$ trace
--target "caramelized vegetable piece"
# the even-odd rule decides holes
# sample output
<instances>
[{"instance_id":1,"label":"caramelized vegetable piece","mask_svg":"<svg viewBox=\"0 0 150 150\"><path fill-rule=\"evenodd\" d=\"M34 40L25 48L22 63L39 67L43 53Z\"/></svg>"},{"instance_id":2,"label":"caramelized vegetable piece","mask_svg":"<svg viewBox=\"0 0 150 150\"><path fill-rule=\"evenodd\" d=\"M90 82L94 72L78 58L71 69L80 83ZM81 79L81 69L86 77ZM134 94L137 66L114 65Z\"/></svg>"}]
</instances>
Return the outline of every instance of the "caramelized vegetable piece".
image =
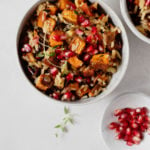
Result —
<instances>
[{"instance_id":1,"label":"caramelized vegetable piece","mask_svg":"<svg viewBox=\"0 0 150 150\"><path fill-rule=\"evenodd\" d=\"M93 97L98 95L102 90L102 87L98 84L96 84L94 88L91 90L90 90L89 94L88 92L89 97Z\"/></svg>"},{"instance_id":2,"label":"caramelized vegetable piece","mask_svg":"<svg viewBox=\"0 0 150 150\"><path fill-rule=\"evenodd\" d=\"M54 5L49 5L48 8L50 10L50 14L53 15L55 15L57 10L57 7Z\"/></svg>"},{"instance_id":3,"label":"caramelized vegetable piece","mask_svg":"<svg viewBox=\"0 0 150 150\"><path fill-rule=\"evenodd\" d=\"M48 33L53 31L55 27L56 23L56 21L54 19L50 18L48 19L44 22L44 24L43 29L44 33Z\"/></svg>"},{"instance_id":4,"label":"caramelized vegetable piece","mask_svg":"<svg viewBox=\"0 0 150 150\"><path fill-rule=\"evenodd\" d=\"M36 60L33 55L33 53L27 53L25 56L28 62L32 63L36 62Z\"/></svg>"},{"instance_id":5,"label":"caramelized vegetable piece","mask_svg":"<svg viewBox=\"0 0 150 150\"><path fill-rule=\"evenodd\" d=\"M88 85L81 85L81 87L77 90L76 94L80 97L81 97L88 93L89 92L89 88Z\"/></svg>"},{"instance_id":6,"label":"caramelized vegetable piece","mask_svg":"<svg viewBox=\"0 0 150 150\"><path fill-rule=\"evenodd\" d=\"M77 83L70 83L68 87L71 91L75 91L79 89L79 84Z\"/></svg>"},{"instance_id":7,"label":"caramelized vegetable piece","mask_svg":"<svg viewBox=\"0 0 150 150\"><path fill-rule=\"evenodd\" d=\"M73 10L64 10L62 13L63 18L67 21L72 23L77 24L77 20L78 16L77 15Z\"/></svg>"},{"instance_id":8,"label":"caramelized vegetable piece","mask_svg":"<svg viewBox=\"0 0 150 150\"><path fill-rule=\"evenodd\" d=\"M59 7L62 11L63 10L66 8L67 8L67 7L69 0L59 0Z\"/></svg>"},{"instance_id":9,"label":"caramelized vegetable piece","mask_svg":"<svg viewBox=\"0 0 150 150\"><path fill-rule=\"evenodd\" d=\"M59 72L56 76L54 83L55 86L61 89L64 87L65 78L61 77L61 74Z\"/></svg>"},{"instance_id":10,"label":"caramelized vegetable piece","mask_svg":"<svg viewBox=\"0 0 150 150\"><path fill-rule=\"evenodd\" d=\"M97 70L101 69L102 70L106 70L108 68L109 64L110 57L109 54L96 54L98 55L94 55L91 60L90 62L94 69Z\"/></svg>"},{"instance_id":11,"label":"caramelized vegetable piece","mask_svg":"<svg viewBox=\"0 0 150 150\"><path fill-rule=\"evenodd\" d=\"M70 57L68 60L68 61L72 66L74 68L78 68L82 66L83 64L83 63L80 59L79 60L77 56L73 56L75 57Z\"/></svg>"},{"instance_id":12,"label":"caramelized vegetable piece","mask_svg":"<svg viewBox=\"0 0 150 150\"><path fill-rule=\"evenodd\" d=\"M44 74L40 75L40 76L36 78L35 83L36 87L41 90L46 91L49 87L48 86L43 84L43 80L45 75Z\"/></svg>"},{"instance_id":13,"label":"caramelized vegetable piece","mask_svg":"<svg viewBox=\"0 0 150 150\"><path fill-rule=\"evenodd\" d=\"M63 41L61 40L57 40L59 39L60 39L61 36L65 34L64 33L63 31L60 31L56 30L58 31L53 31L50 36L49 41L51 46L53 47L59 45L63 45ZM57 39L57 38L58 38L58 39Z\"/></svg>"},{"instance_id":14,"label":"caramelized vegetable piece","mask_svg":"<svg viewBox=\"0 0 150 150\"><path fill-rule=\"evenodd\" d=\"M89 16L93 16L92 11L91 13L90 7L88 7L87 3L83 3L81 6L81 9Z\"/></svg>"},{"instance_id":15,"label":"caramelized vegetable piece","mask_svg":"<svg viewBox=\"0 0 150 150\"><path fill-rule=\"evenodd\" d=\"M44 11L41 11L37 19L37 26L41 28L43 27L44 23L45 19L46 21L46 17L47 13Z\"/></svg>"},{"instance_id":16,"label":"caramelized vegetable piece","mask_svg":"<svg viewBox=\"0 0 150 150\"><path fill-rule=\"evenodd\" d=\"M75 3L76 7L80 7L81 5L84 1L85 0L75 0Z\"/></svg>"},{"instance_id":17,"label":"caramelized vegetable piece","mask_svg":"<svg viewBox=\"0 0 150 150\"><path fill-rule=\"evenodd\" d=\"M79 37L74 37L70 44L70 48L71 50L76 52L77 54L81 54L83 49L84 49L85 45L86 44L84 40L83 40Z\"/></svg>"}]
</instances>

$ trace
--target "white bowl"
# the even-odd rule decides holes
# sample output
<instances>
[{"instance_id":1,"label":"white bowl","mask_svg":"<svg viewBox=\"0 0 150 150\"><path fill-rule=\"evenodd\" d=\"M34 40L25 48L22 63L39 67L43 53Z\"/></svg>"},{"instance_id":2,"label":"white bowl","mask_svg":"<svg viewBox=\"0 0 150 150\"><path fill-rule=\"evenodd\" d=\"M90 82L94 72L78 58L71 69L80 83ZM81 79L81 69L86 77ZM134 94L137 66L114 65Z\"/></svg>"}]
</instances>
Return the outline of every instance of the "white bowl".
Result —
<instances>
[{"instance_id":1,"label":"white bowl","mask_svg":"<svg viewBox=\"0 0 150 150\"><path fill-rule=\"evenodd\" d=\"M142 93L125 93L118 96L113 101L107 108L103 116L103 119L101 123L100 133L103 138L105 143L110 149L111 150L148 150L150 146L150 134L149 136L146 132L144 135L144 140L138 145L131 146L131 147L126 145L126 142L118 140L115 140L115 132L109 129L108 128L109 123L116 121L117 121L116 117L113 116L114 109L115 110L119 108L132 107L130 108L144 107L144 106L150 109L150 97Z\"/></svg>"},{"instance_id":2,"label":"white bowl","mask_svg":"<svg viewBox=\"0 0 150 150\"><path fill-rule=\"evenodd\" d=\"M149 38L144 35L138 30L137 29L133 23L130 16L128 12L127 4L126 0L120 0L120 6L122 15L126 23L132 32L139 38L145 42L149 44L150 44L150 38Z\"/></svg>"},{"instance_id":3,"label":"white bowl","mask_svg":"<svg viewBox=\"0 0 150 150\"><path fill-rule=\"evenodd\" d=\"M106 4L103 1L99 0L97 2L103 7L106 12L107 13L109 14L113 21L115 25L119 27L121 29L122 33L123 46L122 53L123 58L122 59L122 63L119 68L117 72L117 73L114 74L111 81L107 87L107 89L101 94L96 97L93 98L83 99L79 101L71 102L66 102L72 104L77 104L90 103L98 101L101 99L102 99L112 92L118 85L122 79L127 69L129 58L129 45L127 35L124 27L120 20L114 11ZM34 6L28 10L23 19L21 22L18 32L17 37L17 53L19 50L18 45L21 32L26 22L29 17L40 3L46 0L39 0ZM53 99L53 98L46 96L44 97L48 99ZM92 2L93 2L97 0L92 0ZM41 92L37 92L37 94L39 93ZM60 102L62 101L58 101L56 102ZM35 90L38 91L40 90ZM34 89L36 89L35 87ZM20 59L19 60L20 62Z\"/></svg>"}]
</instances>

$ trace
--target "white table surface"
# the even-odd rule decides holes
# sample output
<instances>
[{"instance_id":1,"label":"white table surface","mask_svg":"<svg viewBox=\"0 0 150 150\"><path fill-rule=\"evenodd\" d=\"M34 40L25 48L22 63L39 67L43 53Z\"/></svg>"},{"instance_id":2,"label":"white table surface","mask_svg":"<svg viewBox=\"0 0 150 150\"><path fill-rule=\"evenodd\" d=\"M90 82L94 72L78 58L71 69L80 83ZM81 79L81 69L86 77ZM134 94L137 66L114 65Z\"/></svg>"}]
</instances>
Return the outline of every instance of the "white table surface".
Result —
<instances>
[{"instance_id":1,"label":"white table surface","mask_svg":"<svg viewBox=\"0 0 150 150\"><path fill-rule=\"evenodd\" d=\"M114 92L106 98L96 103L88 105L78 106L70 106L72 112L78 114L75 119L77 124L69 127L69 132L62 138L55 138L54 134L55 132L54 125L58 124L63 116L63 111L64 105L55 103L53 101L49 101L41 94L37 94L37 91L33 89L29 82L26 81L17 61L15 44L16 42L16 35L19 23L26 10L37 1L35 0L0 0L0 46L1 50L0 57L0 124L0 149L3 150L78 150L108 150L99 133L100 121L107 106L113 99L114 97L123 92L128 91L141 91L150 95L150 45L143 42L134 36L123 21L128 34L130 45L130 63L126 75L120 84ZM119 1L117 0L103 0L112 7L122 20L123 20L120 12Z\"/></svg>"}]
</instances>

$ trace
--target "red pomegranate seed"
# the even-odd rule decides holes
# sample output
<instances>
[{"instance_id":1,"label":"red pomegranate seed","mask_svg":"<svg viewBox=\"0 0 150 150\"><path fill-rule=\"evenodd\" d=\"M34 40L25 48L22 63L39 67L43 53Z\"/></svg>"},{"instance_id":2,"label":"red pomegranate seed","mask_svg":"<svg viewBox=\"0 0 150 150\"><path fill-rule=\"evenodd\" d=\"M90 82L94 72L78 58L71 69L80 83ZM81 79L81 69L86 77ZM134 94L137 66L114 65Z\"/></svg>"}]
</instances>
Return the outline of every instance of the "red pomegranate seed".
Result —
<instances>
[{"instance_id":1,"label":"red pomegranate seed","mask_svg":"<svg viewBox=\"0 0 150 150\"><path fill-rule=\"evenodd\" d=\"M79 15L78 18L79 23L81 23L85 21L85 17L83 15Z\"/></svg>"},{"instance_id":2,"label":"red pomegranate seed","mask_svg":"<svg viewBox=\"0 0 150 150\"><path fill-rule=\"evenodd\" d=\"M55 50L56 54L60 54L62 51L63 50L57 49Z\"/></svg>"},{"instance_id":3,"label":"red pomegranate seed","mask_svg":"<svg viewBox=\"0 0 150 150\"><path fill-rule=\"evenodd\" d=\"M24 44L23 48L20 50L23 52L31 52L32 51L32 47L28 44Z\"/></svg>"},{"instance_id":4,"label":"red pomegranate seed","mask_svg":"<svg viewBox=\"0 0 150 150\"><path fill-rule=\"evenodd\" d=\"M70 9L75 10L76 8L75 4L71 2L69 3Z\"/></svg>"},{"instance_id":5,"label":"red pomegranate seed","mask_svg":"<svg viewBox=\"0 0 150 150\"><path fill-rule=\"evenodd\" d=\"M132 122L131 125L132 128L134 129L138 128L138 124L136 122Z\"/></svg>"},{"instance_id":6,"label":"red pomegranate seed","mask_svg":"<svg viewBox=\"0 0 150 150\"><path fill-rule=\"evenodd\" d=\"M87 47L86 52L89 53L93 51L94 49L92 45L91 45Z\"/></svg>"},{"instance_id":7,"label":"red pomegranate seed","mask_svg":"<svg viewBox=\"0 0 150 150\"><path fill-rule=\"evenodd\" d=\"M128 127L126 130L126 134L129 135L131 134L131 128Z\"/></svg>"},{"instance_id":8,"label":"red pomegranate seed","mask_svg":"<svg viewBox=\"0 0 150 150\"><path fill-rule=\"evenodd\" d=\"M92 51L92 55L94 55L98 53L98 50L96 49Z\"/></svg>"},{"instance_id":9,"label":"red pomegranate seed","mask_svg":"<svg viewBox=\"0 0 150 150\"><path fill-rule=\"evenodd\" d=\"M55 35L54 34L53 39L57 41L61 41L61 37L59 35Z\"/></svg>"},{"instance_id":10,"label":"red pomegranate seed","mask_svg":"<svg viewBox=\"0 0 150 150\"><path fill-rule=\"evenodd\" d=\"M136 108L136 113L141 113L141 108Z\"/></svg>"},{"instance_id":11,"label":"red pomegranate seed","mask_svg":"<svg viewBox=\"0 0 150 150\"><path fill-rule=\"evenodd\" d=\"M58 72L57 68L55 67L53 67L50 71L53 76L56 76Z\"/></svg>"},{"instance_id":12,"label":"red pomegranate seed","mask_svg":"<svg viewBox=\"0 0 150 150\"><path fill-rule=\"evenodd\" d=\"M72 93L70 92L66 92L63 96L63 98L67 100L71 99L72 95Z\"/></svg>"},{"instance_id":13,"label":"red pomegranate seed","mask_svg":"<svg viewBox=\"0 0 150 150\"><path fill-rule=\"evenodd\" d=\"M142 115L146 115L148 113L148 109L146 107L142 107L141 112Z\"/></svg>"},{"instance_id":14,"label":"red pomegranate seed","mask_svg":"<svg viewBox=\"0 0 150 150\"><path fill-rule=\"evenodd\" d=\"M143 121L143 118L140 114L137 119L137 121L140 125Z\"/></svg>"},{"instance_id":15,"label":"red pomegranate seed","mask_svg":"<svg viewBox=\"0 0 150 150\"><path fill-rule=\"evenodd\" d=\"M122 121L122 125L123 127L127 127L129 125L127 121Z\"/></svg>"},{"instance_id":16,"label":"red pomegranate seed","mask_svg":"<svg viewBox=\"0 0 150 150\"><path fill-rule=\"evenodd\" d=\"M80 36L82 36L84 32L82 30L78 29L76 29L76 34Z\"/></svg>"},{"instance_id":17,"label":"red pomegranate seed","mask_svg":"<svg viewBox=\"0 0 150 150\"><path fill-rule=\"evenodd\" d=\"M84 61L88 61L90 59L90 55L89 54L85 54L83 58Z\"/></svg>"},{"instance_id":18,"label":"red pomegranate seed","mask_svg":"<svg viewBox=\"0 0 150 150\"><path fill-rule=\"evenodd\" d=\"M132 140L133 140L134 144L138 144L142 141L141 140L139 137L135 136L134 136Z\"/></svg>"},{"instance_id":19,"label":"red pomegranate seed","mask_svg":"<svg viewBox=\"0 0 150 150\"><path fill-rule=\"evenodd\" d=\"M59 95L60 97L59 93L55 92L52 94L53 98L58 99L59 99Z\"/></svg>"},{"instance_id":20,"label":"red pomegranate seed","mask_svg":"<svg viewBox=\"0 0 150 150\"><path fill-rule=\"evenodd\" d=\"M74 52L70 51L68 51L64 53L64 57L67 58L69 58L75 55Z\"/></svg>"},{"instance_id":21,"label":"red pomegranate seed","mask_svg":"<svg viewBox=\"0 0 150 150\"><path fill-rule=\"evenodd\" d=\"M75 81L79 83L83 82L82 81L82 77L80 76L79 76L75 78Z\"/></svg>"},{"instance_id":22,"label":"red pomegranate seed","mask_svg":"<svg viewBox=\"0 0 150 150\"><path fill-rule=\"evenodd\" d=\"M59 60L63 60L64 58L64 56L62 55L58 55L57 58Z\"/></svg>"},{"instance_id":23,"label":"red pomegranate seed","mask_svg":"<svg viewBox=\"0 0 150 150\"><path fill-rule=\"evenodd\" d=\"M69 82L71 80L73 80L74 75L72 74L74 73L70 73L66 76L66 80Z\"/></svg>"},{"instance_id":24,"label":"red pomegranate seed","mask_svg":"<svg viewBox=\"0 0 150 150\"><path fill-rule=\"evenodd\" d=\"M148 6L150 5L150 0L146 0L145 5Z\"/></svg>"},{"instance_id":25,"label":"red pomegranate seed","mask_svg":"<svg viewBox=\"0 0 150 150\"><path fill-rule=\"evenodd\" d=\"M115 139L118 140L123 139L123 134L119 133L120 134L116 135Z\"/></svg>"},{"instance_id":26,"label":"red pomegranate seed","mask_svg":"<svg viewBox=\"0 0 150 150\"><path fill-rule=\"evenodd\" d=\"M90 43L92 40L93 36L92 35L88 35L86 38L86 41Z\"/></svg>"},{"instance_id":27,"label":"red pomegranate seed","mask_svg":"<svg viewBox=\"0 0 150 150\"><path fill-rule=\"evenodd\" d=\"M127 141L127 143L125 143L129 146L132 146L134 143L131 141Z\"/></svg>"},{"instance_id":28,"label":"red pomegranate seed","mask_svg":"<svg viewBox=\"0 0 150 150\"><path fill-rule=\"evenodd\" d=\"M97 29L94 25L92 28L92 33L95 34L97 33Z\"/></svg>"},{"instance_id":29,"label":"red pomegranate seed","mask_svg":"<svg viewBox=\"0 0 150 150\"><path fill-rule=\"evenodd\" d=\"M114 116L118 116L122 114L123 113L122 109L116 109L114 112Z\"/></svg>"},{"instance_id":30,"label":"red pomegranate seed","mask_svg":"<svg viewBox=\"0 0 150 150\"><path fill-rule=\"evenodd\" d=\"M90 21L87 19L86 19L80 24L85 27L86 27L90 25Z\"/></svg>"},{"instance_id":31,"label":"red pomegranate seed","mask_svg":"<svg viewBox=\"0 0 150 150\"><path fill-rule=\"evenodd\" d=\"M119 124L115 122L113 122L109 124L109 129L113 130L114 129L118 128Z\"/></svg>"},{"instance_id":32,"label":"red pomegranate seed","mask_svg":"<svg viewBox=\"0 0 150 150\"><path fill-rule=\"evenodd\" d=\"M91 79L89 78L87 78L86 81L89 85L91 83Z\"/></svg>"},{"instance_id":33,"label":"red pomegranate seed","mask_svg":"<svg viewBox=\"0 0 150 150\"><path fill-rule=\"evenodd\" d=\"M145 116L144 119L146 122L150 123L150 117L149 116Z\"/></svg>"},{"instance_id":34,"label":"red pomegranate seed","mask_svg":"<svg viewBox=\"0 0 150 150\"><path fill-rule=\"evenodd\" d=\"M104 47L101 45L99 45L98 48L100 52L104 52Z\"/></svg>"}]
</instances>

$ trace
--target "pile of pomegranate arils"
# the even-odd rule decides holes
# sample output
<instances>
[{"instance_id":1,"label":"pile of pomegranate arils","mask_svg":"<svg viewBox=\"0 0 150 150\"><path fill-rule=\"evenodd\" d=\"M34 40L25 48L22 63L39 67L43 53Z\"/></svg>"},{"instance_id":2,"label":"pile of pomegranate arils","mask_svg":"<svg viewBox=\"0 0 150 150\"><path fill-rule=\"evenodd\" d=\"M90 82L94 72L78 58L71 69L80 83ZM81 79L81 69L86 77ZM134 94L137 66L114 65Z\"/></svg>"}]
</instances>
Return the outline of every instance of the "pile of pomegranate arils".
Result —
<instances>
[{"instance_id":1,"label":"pile of pomegranate arils","mask_svg":"<svg viewBox=\"0 0 150 150\"><path fill-rule=\"evenodd\" d=\"M124 140L128 146L131 146L135 144L140 144L144 137L144 133L147 132L150 136L150 118L148 114L149 114L149 110L145 107L141 107L139 108L130 108L116 109L114 112L114 116L116 116L118 120L118 122L111 122L109 125L109 129L113 130L117 133L116 138L118 140Z\"/></svg>"}]
</instances>

